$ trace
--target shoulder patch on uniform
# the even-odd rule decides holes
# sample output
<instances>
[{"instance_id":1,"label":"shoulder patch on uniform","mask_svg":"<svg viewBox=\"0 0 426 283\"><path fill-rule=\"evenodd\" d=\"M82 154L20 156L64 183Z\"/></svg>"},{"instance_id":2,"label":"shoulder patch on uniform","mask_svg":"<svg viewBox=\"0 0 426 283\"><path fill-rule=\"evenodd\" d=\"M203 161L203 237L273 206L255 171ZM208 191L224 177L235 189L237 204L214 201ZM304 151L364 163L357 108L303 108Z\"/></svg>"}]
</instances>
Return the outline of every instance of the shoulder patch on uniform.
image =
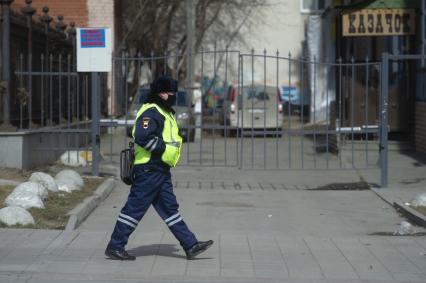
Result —
<instances>
[{"instance_id":1,"label":"shoulder patch on uniform","mask_svg":"<svg viewBox=\"0 0 426 283\"><path fill-rule=\"evenodd\" d=\"M150 126L149 125L151 118L147 117L144 117L142 120L142 126L145 130L146 129Z\"/></svg>"}]
</instances>

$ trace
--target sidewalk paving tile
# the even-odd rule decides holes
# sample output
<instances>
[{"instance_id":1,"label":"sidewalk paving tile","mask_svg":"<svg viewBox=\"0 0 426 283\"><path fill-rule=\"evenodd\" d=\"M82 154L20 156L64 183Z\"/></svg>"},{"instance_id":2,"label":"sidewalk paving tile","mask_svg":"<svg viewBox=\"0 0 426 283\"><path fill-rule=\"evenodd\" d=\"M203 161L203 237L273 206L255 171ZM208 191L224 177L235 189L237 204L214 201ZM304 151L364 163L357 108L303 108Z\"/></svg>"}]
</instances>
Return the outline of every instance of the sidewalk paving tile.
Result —
<instances>
[{"instance_id":1,"label":"sidewalk paving tile","mask_svg":"<svg viewBox=\"0 0 426 283\"><path fill-rule=\"evenodd\" d=\"M65 249L60 256L63 259L69 261L89 261L93 254L94 254L94 250L92 249L83 249L79 248L81 249Z\"/></svg>"},{"instance_id":2,"label":"sidewalk paving tile","mask_svg":"<svg viewBox=\"0 0 426 283\"><path fill-rule=\"evenodd\" d=\"M418 244L425 250L426 250L426 237L416 237L415 239L414 237L414 241Z\"/></svg>"},{"instance_id":3,"label":"sidewalk paving tile","mask_svg":"<svg viewBox=\"0 0 426 283\"><path fill-rule=\"evenodd\" d=\"M220 250L221 272L221 276L240 277L238 276L248 277L252 277L255 275L254 270L254 265L250 251L248 242L246 236L241 235L228 235L220 234Z\"/></svg>"},{"instance_id":4,"label":"sidewalk paving tile","mask_svg":"<svg viewBox=\"0 0 426 283\"><path fill-rule=\"evenodd\" d=\"M319 279L324 276L320 266L303 239L297 238L275 237L276 241L281 252L288 267L289 277L294 278Z\"/></svg>"},{"instance_id":5,"label":"sidewalk paving tile","mask_svg":"<svg viewBox=\"0 0 426 283\"><path fill-rule=\"evenodd\" d=\"M119 262L117 272L116 270L117 275L121 275L126 276L130 274L142 276L146 276L150 274L152 267L154 256L146 256L142 257L138 257L136 261L121 261Z\"/></svg>"},{"instance_id":6,"label":"sidewalk paving tile","mask_svg":"<svg viewBox=\"0 0 426 283\"><path fill-rule=\"evenodd\" d=\"M86 265L86 261L68 261L65 260L61 261L52 262L47 266L46 271L46 272L51 273L74 273L81 274L83 270Z\"/></svg>"},{"instance_id":7,"label":"sidewalk paving tile","mask_svg":"<svg viewBox=\"0 0 426 283\"><path fill-rule=\"evenodd\" d=\"M26 273L33 273L31 272L43 273L47 272L47 269L51 262L49 261L41 260L37 260L28 266L25 270Z\"/></svg>"},{"instance_id":8,"label":"sidewalk paving tile","mask_svg":"<svg viewBox=\"0 0 426 283\"><path fill-rule=\"evenodd\" d=\"M85 231L83 230L78 234L68 246L69 249L94 249L99 242L99 239L104 239L106 235L106 232L102 231Z\"/></svg>"},{"instance_id":9,"label":"sidewalk paving tile","mask_svg":"<svg viewBox=\"0 0 426 283\"><path fill-rule=\"evenodd\" d=\"M333 243L330 238L319 238L305 237L304 239L312 253L318 262L326 278L336 278L355 279L359 278L354 269L347 260Z\"/></svg>"},{"instance_id":10,"label":"sidewalk paving tile","mask_svg":"<svg viewBox=\"0 0 426 283\"><path fill-rule=\"evenodd\" d=\"M131 254L137 257L136 261L125 262L121 262L118 273L123 274L128 274L126 273L135 274L148 275L150 274L155 262L155 259L159 251L161 241L164 233L141 232L138 230L132 234L127 249ZM109 235L107 238L109 239Z\"/></svg>"},{"instance_id":11,"label":"sidewalk paving tile","mask_svg":"<svg viewBox=\"0 0 426 283\"><path fill-rule=\"evenodd\" d=\"M258 278L288 278L288 272L285 266L278 264L255 264L254 267L255 277Z\"/></svg>"},{"instance_id":12,"label":"sidewalk paving tile","mask_svg":"<svg viewBox=\"0 0 426 283\"><path fill-rule=\"evenodd\" d=\"M409 261L397 250L393 244L388 241L374 237L368 237L366 238L362 238L361 242L367 246L368 248L387 269L391 272L393 277L398 280L426 280L426 273L421 274L421 271L414 265Z\"/></svg>"},{"instance_id":13,"label":"sidewalk paving tile","mask_svg":"<svg viewBox=\"0 0 426 283\"><path fill-rule=\"evenodd\" d=\"M274 237L270 236L266 236L250 235L248 237L248 241L251 255L255 264L274 264L281 265L286 268L285 262L281 253L275 241Z\"/></svg>"},{"instance_id":14,"label":"sidewalk paving tile","mask_svg":"<svg viewBox=\"0 0 426 283\"><path fill-rule=\"evenodd\" d=\"M207 251L201 254L194 259L187 262L185 276L192 276L211 277L220 275L220 238L218 234L214 238L210 235L206 235L200 234L196 236L201 239L213 239L214 243Z\"/></svg>"},{"instance_id":15,"label":"sidewalk paving tile","mask_svg":"<svg viewBox=\"0 0 426 283\"><path fill-rule=\"evenodd\" d=\"M5 258L18 247L20 246L31 238L31 234L32 234L36 231L32 229L6 229L2 228L0 231L1 238L0 245L0 263Z\"/></svg>"},{"instance_id":16,"label":"sidewalk paving tile","mask_svg":"<svg viewBox=\"0 0 426 283\"><path fill-rule=\"evenodd\" d=\"M224 277L244 277L251 278L255 276L253 268L247 268L246 265L242 264L241 265L236 263L231 265L222 267L221 270L221 276Z\"/></svg>"},{"instance_id":17,"label":"sidewalk paving tile","mask_svg":"<svg viewBox=\"0 0 426 283\"><path fill-rule=\"evenodd\" d=\"M200 258L202 259L195 259L188 263L188 265L185 276L194 277L192 276L201 277L215 277L220 276L220 272L221 272L219 264L210 259Z\"/></svg>"},{"instance_id":18,"label":"sidewalk paving tile","mask_svg":"<svg viewBox=\"0 0 426 283\"><path fill-rule=\"evenodd\" d=\"M370 252L365 245L360 242L358 238L333 238L332 240L338 249L342 252L344 256L354 269L361 279L368 280L391 280L393 279L392 275Z\"/></svg>"},{"instance_id":19,"label":"sidewalk paving tile","mask_svg":"<svg viewBox=\"0 0 426 283\"><path fill-rule=\"evenodd\" d=\"M20 229L14 229L0 228L0 248L2 249L6 247L10 247L15 242L20 241L20 239L25 238L32 234L36 230Z\"/></svg>"},{"instance_id":20,"label":"sidewalk paving tile","mask_svg":"<svg viewBox=\"0 0 426 283\"><path fill-rule=\"evenodd\" d=\"M12 263L1 263L0 266L0 272L12 272L16 271L17 272L21 272L29 268L30 263L20 262L15 263L11 262Z\"/></svg>"},{"instance_id":21,"label":"sidewalk paving tile","mask_svg":"<svg viewBox=\"0 0 426 283\"><path fill-rule=\"evenodd\" d=\"M150 273L154 276L184 276L186 270L186 266L187 262L184 255L182 250L171 233L165 233L163 238L161 240L159 247L158 252L155 257L153 267ZM183 260L176 260L181 259Z\"/></svg>"},{"instance_id":22,"label":"sidewalk paving tile","mask_svg":"<svg viewBox=\"0 0 426 283\"><path fill-rule=\"evenodd\" d=\"M262 277L271 278L275 277L280 278L285 278L289 277L288 268L285 263L284 258L280 250L275 241L274 237L266 236L249 236L248 241L254 264L254 271L256 277Z\"/></svg>"},{"instance_id":23,"label":"sidewalk paving tile","mask_svg":"<svg viewBox=\"0 0 426 283\"><path fill-rule=\"evenodd\" d=\"M410 262L417 267L419 271L426 272L426 249L424 248L415 241L415 238L405 237L395 237L391 238L387 238L396 249Z\"/></svg>"},{"instance_id":24,"label":"sidewalk paving tile","mask_svg":"<svg viewBox=\"0 0 426 283\"><path fill-rule=\"evenodd\" d=\"M97 260L90 261L85 264L82 270L82 273L89 274L113 274L117 273L120 269L120 265L121 261L104 259L95 259Z\"/></svg>"}]
</instances>

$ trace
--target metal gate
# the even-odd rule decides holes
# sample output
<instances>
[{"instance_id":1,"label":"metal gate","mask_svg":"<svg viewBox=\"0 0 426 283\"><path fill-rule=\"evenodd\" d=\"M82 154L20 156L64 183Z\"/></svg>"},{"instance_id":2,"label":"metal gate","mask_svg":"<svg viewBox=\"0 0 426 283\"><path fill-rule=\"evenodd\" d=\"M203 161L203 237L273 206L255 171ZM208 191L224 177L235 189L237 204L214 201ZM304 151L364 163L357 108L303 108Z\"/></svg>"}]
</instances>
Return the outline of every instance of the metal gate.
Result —
<instances>
[{"instance_id":1,"label":"metal gate","mask_svg":"<svg viewBox=\"0 0 426 283\"><path fill-rule=\"evenodd\" d=\"M133 125L135 113L140 106L140 95L149 91L149 84L156 75L167 74L179 80L178 102L176 106L178 123L185 141L183 145L180 166L236 167L246 170L335 170L380 169L382 186L387 186L387 99L388 85L387 74L389 57L385 54L382 62L356 61L326 63L288 55L244 53L233 50L208 50L192 54L194 70L194 83L189 86L183 66L187 56L180 53L146 57L124 55L113 59L112 79L110 83L111 95L107 96L107 80L105 76L76 73L68 59L42 59L41 70L28 72L22 67L15 72L16 83L23 91L31 82L33 92L28 95L40 106L22 110L27 116L21 116L21 128L51 135L56 135L61 142L44 144L42 150L62 152L66 149L93 150L93 173L98 174L99 162L118 163L120 151L131 141L127 134ZM31 128L31 122L37 116L41 117L37 128ZM97 152L100 148L101 161ZM26 102L21 101L21 108Z\"/></svg>"},{"instance_id":2,"label":"metal gate","mask_svg":"<svg viewBox=\"0 0 426 283\"><path fill-rule=\"evenodd\" d=\"M323 170L377 168L377 163L380 153L378 149L381 135L379 124L381 120L379 113L383 113L381 104L380 81L373 83L371 74L375 71L380 73L380 62L360 61L326 63L298 58L292 58L291 53L287 56L259 54L241 54L241 69L242 77L240 85L241 89L247 88L248 92L258 88L274 87L282 99L273 109L262 109L254 105L260 102L252 98L242 110L250 112L242 122L241 149L241 167L255 169L271 169L298 170L302 169ZM268 110L276 114L270 127L253 126L256 119L266 118ZM356 100L362 100L362 108L358 110ZM260 75L255 66L260 67ZM248 126L243 124L248 121ZM244 96L244 92L238 94Z\"/></svg>"},{"instance_id":3,"label":"metal gate","mask_svg":"<svg viewBox=\"0 0 426 283\"><path fill-rule=\"evenodd\" d=\"M179 80L180 91L189 98L184 108L186 122L181 120L180 127L186 140L179 166L228 166L252 170L333 170L382 169L381 183L386 185L387 173L387 127L383 126L387 123L387 97L383 92L382 64L378 62L361 61L325 63L301 58L293 58L291 54L285 57L278 54L268 55L265 50L262 54L212 50L193 54L195 84L188 88L185 72L180 69L186 56L178 54L169 54L145 58L124 56L114 59L115 73L114 85L115 93L123 93L123 100L111 100L110 109L124 109L122 117L102 119L102 125L109 127L108 149L104 143L103 153L113 162L120 149L126 146L129 140L124 129L133 126L136 94L145 91L152 77L165 73ZM201 92L201 112L196 114L196 97L191 92ZM138 81L131 91L130 74L134 77L137 72Z\"/></svg>"}]
</instances>

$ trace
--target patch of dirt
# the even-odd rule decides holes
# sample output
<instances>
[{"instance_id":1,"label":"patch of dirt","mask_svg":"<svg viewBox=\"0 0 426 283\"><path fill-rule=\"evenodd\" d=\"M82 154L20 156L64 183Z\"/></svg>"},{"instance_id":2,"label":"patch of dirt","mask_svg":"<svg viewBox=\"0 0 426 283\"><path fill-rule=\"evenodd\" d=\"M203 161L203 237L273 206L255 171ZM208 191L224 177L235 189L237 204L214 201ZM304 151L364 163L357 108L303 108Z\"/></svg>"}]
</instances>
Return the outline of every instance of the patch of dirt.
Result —
<instances>
[{"instance_id":1,"label":"patch of dirt","mask_svg":"<svg viewBox=\"0 0 426 283\"><path fill-rule=\"evenodd\" d=\"M346 191L353 191L370 190L370 186L368 183L364 182L356 182L352 183L333 183L318 187L309 189L310 190L321 190Z\"/></svg>"},{"instance_id":2,"label":"patch of dirt","mask_svg":"<svg viewBox=\"0 0 426 283\"><path fill-rule=\"evenodd\" d=\"M4 201L8 195L12 192L15 187L15 186L6 185L4 186L0 186L0 207L4 207L3 206Z\"/></svg>"},{"instance_id":3,"label":"patch of dirt","mask_svg":"<svg viewBox=\"0 0 426 283\"><path fill-rule=\"evenodd\" d=\"M100 177L88 177L79 172L82 176L85 184L83 189L80 191L75 191L71 193L61 192L49 192L48 197L44 202L45 207L44 209L32 208L28 210L34 218L36 224L26 226L18 225L10 227L0 222L0 228L26 228L49 229L64 229L68 221L69 216L67 214L87 197L90 196L105 179ZM69 167L55 166L44 167L40 167L30 171L24 170L4 168L0 168L0 179L4 179L22 182L26 182L33 172L44 172L50 174L53 178L56 173L63 169L70 169ZM4 207L4 201L14 188L15 186L4 185L6 186L0 186L0 208ZM82 169L78 167L77 171L82 171ZM70 168L74 170L76 168Z\"/></svg>"},{"instance_id":4,"label":"patch of dirt","mask_svg":"<svg viewBox=\"0 0 426 283\"><path fill-rule=\"evenodd\" d=\"M74 191L71 193L57 192L59 193L49 193L48 199L44 202L45 206L45 209L33 208L29 209L29 211L34 218L36 223L35 228L42 229L64 229L68 221L69 216L66 214L79 204L87 197L91 195L104 180L101 178L83 178L85 183L84 188L80 191Z\"/></svg>"},{"instance_id":5,"label":"patch of dirt","mask_svg":"<svg viewBox=\"0 0 426 283\"><path fill-rule=\"evenodd\" d=\"M426 216L426 206L410 206L411 208Z\"/></svg>"},{"instance_id":6,"label":"patch of dirt","mask_svg":"<svg viewBox=\"0 0 426 283\"><path fill-rule=\"evenodd\" d=\"M29 171L16 169L6 168L0 168L0 179L12 180L15 181L22 182L26 181L30 177L33 172L36 172L33 170Z\"/></svg>"}]
</instances>

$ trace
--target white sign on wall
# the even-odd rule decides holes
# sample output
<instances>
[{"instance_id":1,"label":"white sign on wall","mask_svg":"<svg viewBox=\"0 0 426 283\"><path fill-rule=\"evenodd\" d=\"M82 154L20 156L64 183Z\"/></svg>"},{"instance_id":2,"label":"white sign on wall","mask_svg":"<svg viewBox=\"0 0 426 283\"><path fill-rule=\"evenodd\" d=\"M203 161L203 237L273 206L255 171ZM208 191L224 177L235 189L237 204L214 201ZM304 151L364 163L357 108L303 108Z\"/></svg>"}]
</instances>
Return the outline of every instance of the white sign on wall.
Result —
<instances>
[{"instance_id":1,"label":"white sign on wall","mask_svg":"<svg viewBox=\"0 0 426 283\"><path fill-rule=\"evenodd\" d=\"M109 28L77 28L77 72L110 72L113 64L111 63L112 57L111 36L111 32Z\"/></svg>"}]
</instances>

